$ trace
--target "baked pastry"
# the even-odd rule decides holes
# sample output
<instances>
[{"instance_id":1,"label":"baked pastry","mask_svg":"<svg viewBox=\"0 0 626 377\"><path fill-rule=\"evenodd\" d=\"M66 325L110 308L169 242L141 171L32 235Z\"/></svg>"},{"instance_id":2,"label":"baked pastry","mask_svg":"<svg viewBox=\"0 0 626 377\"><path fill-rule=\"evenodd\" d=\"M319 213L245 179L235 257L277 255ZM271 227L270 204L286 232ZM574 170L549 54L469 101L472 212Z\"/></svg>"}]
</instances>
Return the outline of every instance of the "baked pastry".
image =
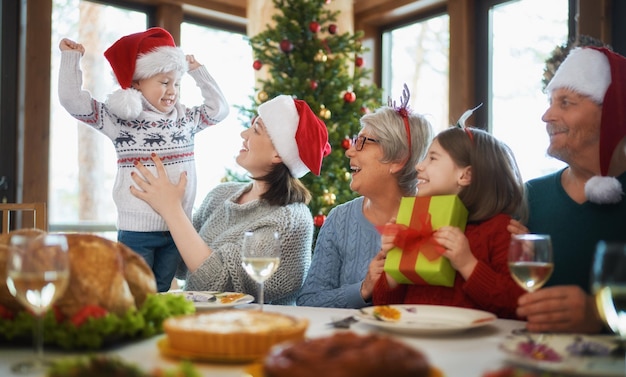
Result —
<instances>
[{"instance_id":1,"label":"baked pastry","mask_svg":"<svg viewBox=\"0 0 626 377\"><path fill-rule=\"evenodd\" d=\"M387 336L375 334L361 335L351 332L340 332L327 337L309 339L295 343L277 346L264 358L263 367L265 377L290 377L294 376L303 377L377 377L381 376L408 377L427 377L431 375L429 364L426 358L421 352Z\"/></svg>"},{"instance_id":2,"label":"baked pastry","mask_svg":"<svg viewBox=\"0 0 626 377\"><path fill-rule=\"evenodd\" d=\"M185 316L172 317L165 320L163 326L170 348L180 354L186 354L190 357L200 357L228 361L244 361L257 359L262 357L275 345L281 342L303 340L308 324L308 320L277 313L240 309L230 309Z\"/></svg>"}]
</instances>

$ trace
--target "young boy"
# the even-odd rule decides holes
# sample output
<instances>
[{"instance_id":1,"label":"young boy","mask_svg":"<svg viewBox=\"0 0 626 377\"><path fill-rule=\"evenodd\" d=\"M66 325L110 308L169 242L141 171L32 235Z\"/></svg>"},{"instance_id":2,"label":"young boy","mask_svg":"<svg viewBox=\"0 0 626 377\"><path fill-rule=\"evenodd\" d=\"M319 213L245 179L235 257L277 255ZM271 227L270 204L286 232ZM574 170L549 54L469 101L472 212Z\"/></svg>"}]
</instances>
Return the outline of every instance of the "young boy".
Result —
<instances>
[{"instance_id":1,"label":"young boy","mask_svg":"<svg viewBox=\"0 0 626 377\"><path fill-rule=\"evenodd\" d=\"M117 209L118 241L125 244L144 257L153 270L159 291L168 291L180 259L179 253L164 221L149 205L130 194L129 187L134 184L130 176L137 161L151 167L151 155L156 152L163 160L169 177L176 179L185 171L189 181L182 202L186 212L190 218L196 191L194 152L194 137L196 133L225 119L229 111L228 105L218 85L205 68L191 55L186 55L176 46L172 37L165 29L155 27L142 32L123 36L103 53L111 65L115 78L122 88L109 95L105 104L95 100L88 91L82 89L82 73L80 69L80 60L85 50L82 45L68 39L62 39L59 46L62 53L59 77L59 98L62 105L73 117L101 132L111 139L116 149L118 168L113 191L113 196ZM179 102L179 88L182 75L187 71L193 77L201 91L204 101L203 105L188 108Z\"/></svg>"}]
</instances>

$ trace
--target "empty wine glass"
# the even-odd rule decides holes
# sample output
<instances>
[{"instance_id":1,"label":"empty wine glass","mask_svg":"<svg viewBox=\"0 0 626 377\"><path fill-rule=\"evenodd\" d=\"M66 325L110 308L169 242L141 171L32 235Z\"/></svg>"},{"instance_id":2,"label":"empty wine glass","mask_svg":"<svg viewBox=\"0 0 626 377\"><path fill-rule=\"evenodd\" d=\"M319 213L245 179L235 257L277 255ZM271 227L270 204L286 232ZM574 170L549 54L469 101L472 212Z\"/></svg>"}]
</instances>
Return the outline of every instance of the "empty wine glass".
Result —
<instances>
[{"instance_id":1,"label":"empty wine glass","mask_svg":"<svg viewBox=\"0 0 626 377\"><path fill-rule=\"evenodd\" d=\"M278 232L254 231L246 231L244 234L243 243L241 251L242 266L250 277L259 283L259 287L257 301L259 305L259 310L263 310L264 299L263 290L265 281L277 270L280 263L280 242Z\"/></svg>"},{"instance_id":2,"label":"empty wine glass","mask_svg":"<svg viewBox=\"0 0 626 377\"><path fill-rule=\"evenodd\" d=\"M50 307L62 294L68 285L69 277L68 246L65 236L52 234L47 234L36 237L17 235L11 237L9 248L9 256L7 262L7 285L10 292L24 307L35 315L37 319L37 324L33 329L34 335L35 355L34 359L22 361L12 366L12 370L17 373L31 373L44 370L51 364L43 358L43 318Z\"/></svg>"},{"instance_id":3,"label":"empty wine glass","mask_svg":"<svg viewBox=\"0 0 626 377\"><path fill-rule=\"evenodd\" d=\"M551 239L549 235L535 234L521 234L512 236L508 256L508 264L511 275L518 285L519 285L528 292L536 291L546 283L552 273L554 266Z\"/></svg>"}]
</instances>

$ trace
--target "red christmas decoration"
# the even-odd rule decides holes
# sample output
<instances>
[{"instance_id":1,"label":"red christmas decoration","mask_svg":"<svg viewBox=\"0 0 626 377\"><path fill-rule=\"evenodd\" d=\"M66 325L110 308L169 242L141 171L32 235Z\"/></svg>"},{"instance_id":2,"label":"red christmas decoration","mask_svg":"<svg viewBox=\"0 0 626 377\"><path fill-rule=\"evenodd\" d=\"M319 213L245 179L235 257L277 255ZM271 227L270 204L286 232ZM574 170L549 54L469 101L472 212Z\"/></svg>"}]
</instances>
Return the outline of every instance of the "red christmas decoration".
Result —
<instances>
[{"instance_id":1,"label":"red christmas decoration","mask_svg":"<svg viewBox=\"0 0 626 377\"><path fill-rule=\"evenodd\" d=\"M353 103L356 99L356 95L354 92L350 92L350 91L344 94L343 98L346 103Z\"/></svg>"},{"instance_id":2,"label":"red christmas decoration","mask_svg":"<svg viewBox=\"0 0 626 377\"><path fill-rule=\"evenodd\" d=\"M366 114L370 113L370 109L368 107L364 106L362 106L361 109L360 108L362 114Z\"/></svg>"},{"instance_id":3,"label":"red christmas decoration","mask_svg":"<svg viewBox=\"0 0 626 377\"><path fill-rule=\"evenodd\" d=\"M287 39L283 39L280 43L280 48L284 53L288 53L292 51L294 47L292 43L292 42Z\"/></svg>"},{"instance_id":4,"label":"red christmas decoration","mask_svg":"<svg viewBox=\"0 0 626 377\"><path fill-rule=\"evenodd\" d=\"M253 63L253 68L258 71L259 70L260 70L263 64L262 63L260 60L255 60Z\"/></svg>"},{"instance_id":5,"label":"red christmas decoration","mask_svg":"<svg viewBox=\"0 0 626 377\"><path fill-rule=\"evenodd\" d=\"M326 216L320 213L314 217L314 225L319 228L320 227L323 225L326 219Z\"/></svg>"},{"instance_id":6,"label":"red christmas decoration","mask_svg":"<svg viewBox=\"0 0 626 377\"><path fill-rule=\"evenodd\" d=\"M335 34L337 31L337 26L336 24L332 24L328 26L328 32L331 34Z\"/></svg>"},{"instance_id":7,"label":"red christmas decoration","mask_svg":"<svg viewBox=\"0 0 626 377\"><path fill-rule=\"evenodd\" d=\"M310 83L310 87L314 92L318 87L318 82L315 80L311 80Z\"/></svg>"},{"instance_id":8,"label":"red christmas decoration","mask_svg":"<svg viewBox=\"0 0 626 377\"><path fill-rule=\"evenodd\" d=\"M363 58L359 56L358 57L357 56L355 60L355 64L357 67L361 67L363 66L365 62Z\"/></svg>"},{"instance_id":9,"label":"red christmas decoration","mask_svg":"<svg viewBox=\"0 0 626 377\"><path fill-rule=\"evenodd\" d=\"M309 29L312 33L316 33L320 31L320 25L318 22L314 21L313 21L309 23Z\"/></svg>"},{"instance_id":10,"label":"red christmas decoration","mask_svg":"<svg viewBox=\"0 0 626 377\"><path fill-rule=\"evenodd\" d=\"M342 140L341 145L344 150L349 150L352 145L352 140L348 137L346 137Z\"/></svg>"}]
</instances>

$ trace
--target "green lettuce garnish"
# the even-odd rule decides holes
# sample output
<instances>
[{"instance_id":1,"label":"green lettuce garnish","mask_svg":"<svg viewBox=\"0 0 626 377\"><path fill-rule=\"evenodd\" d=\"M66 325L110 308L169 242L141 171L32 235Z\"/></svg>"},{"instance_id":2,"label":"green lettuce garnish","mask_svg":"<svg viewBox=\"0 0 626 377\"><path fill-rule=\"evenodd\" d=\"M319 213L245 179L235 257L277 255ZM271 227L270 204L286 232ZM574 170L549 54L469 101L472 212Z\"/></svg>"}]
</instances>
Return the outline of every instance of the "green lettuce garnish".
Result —
<instances>
[{"instance_id":1,"label":"green lettuce garnish","mask_svg":"<svg viewBox=\"0 0 626 377\"><path fill-rule=\"evenodd\" d=\"M147 338L163 332L162 324L165 319L174 316L195 313L194 304L181 295L154 294L148 296L141 308L127 311L124 315L120 316L110 313L98 318L89 318L79 326L76 326L68 319L58 323L53 311L49 311L44 318L44 341L46 345L55 345L65 349L84 349L88 350L99 349L106 346L129 340ZM5 342L13 344L18 341L32 342L33 328L36 324L36 320L29 312L23 311L16 314L13 319L0 318L0 344Z\"/></svg>"}]
</instances>

